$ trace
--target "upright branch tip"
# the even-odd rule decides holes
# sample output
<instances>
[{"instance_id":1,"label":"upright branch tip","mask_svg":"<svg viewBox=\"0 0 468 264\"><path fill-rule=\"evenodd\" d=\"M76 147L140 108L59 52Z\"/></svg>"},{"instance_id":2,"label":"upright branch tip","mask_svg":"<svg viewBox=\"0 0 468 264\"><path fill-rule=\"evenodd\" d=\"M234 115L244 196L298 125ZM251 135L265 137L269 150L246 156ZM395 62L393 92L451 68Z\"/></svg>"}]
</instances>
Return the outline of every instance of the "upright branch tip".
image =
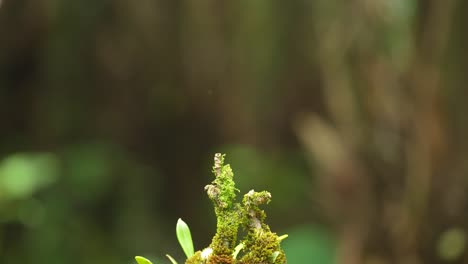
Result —
<instances>
[{"instance_id":1,"label":"upright branch tip","mask_svg":"<svg viewBox=\"0 0 468 264\"><path fill-rule=\"evenodd\" d=\"M224 158L225 154L217 153L214 156L214 162L213 171L216 177L220 176L222 167L224 164Z\"/></svg>"}]
</instances>

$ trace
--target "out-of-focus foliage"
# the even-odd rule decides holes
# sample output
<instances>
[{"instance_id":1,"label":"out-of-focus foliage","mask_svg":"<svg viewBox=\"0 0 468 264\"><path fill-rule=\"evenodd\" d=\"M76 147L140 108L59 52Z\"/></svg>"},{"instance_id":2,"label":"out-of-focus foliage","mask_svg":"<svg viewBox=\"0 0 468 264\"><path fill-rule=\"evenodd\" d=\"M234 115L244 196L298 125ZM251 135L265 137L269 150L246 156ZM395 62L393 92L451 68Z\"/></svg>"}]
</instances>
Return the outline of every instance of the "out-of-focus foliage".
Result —
<instances>
[{"instance_id":1,"label":"out-of-focus foliage","mask_svg":"<svg viewBox=\"0 0 468 264\"><path fill-rule=\"evenodd\" d=\"M269 224L280 233L291 234L284 244L291 263L467 263L468 154L467 83L468 37L466 33L468 2L459 0L287 0L192 1L188 0L0 0L0 263L94 264L131 263L133 255L143 255L159 264L167 260L157 252L166 252L178 259L184 257L173 233L173 222L180 217L190 222L195 247L208 244L215 230L213 213L202 188L212 180L210 164L213 152L225 152L236 167L235 175L241 191L269 189L274 197L267 211Z\"/></svg>"},{"instance_id":2,"label":"out-of-focus foliage","mask_svg":"<svg viewBox=\"0 0 468 264\"><path fill-rule=\"evenodd\" d=\"M439 257L446 261L453 261L459 259L464 252L466 245L466 236L465 231L458 228L454 228L444 232L441 236L438 245L438 249L437 247Z\"/></svg>"},{"instance_id":3,"label":"out-of-focus foliage","mask_svg":"<svg viewBox=\"0 0 468 264\"><path fill-rule=\"evenodd\" d=\"M0 200L7 201L28 198L37 190L43 188L52 183L56 180L58 172L58 162L53 154L31 154L21 153L19 154L14 154L7 157L2 161L0 163L0 192L2 196Z\"/></svg>"},{"instance_id":4,"label":"out-of-focus foliage","mask_svg":"<svg viewBox=\"0 0 468 264\"><path fill-rule=\"evenodd\" d=\"M336 245L336 241L333 240L333 235L325 228L318 226L311 225L309 226L298 226L291 230L288 239L284 243L284 249L288 254L288 263L300 263L305 260L310 259L316 263L329 264L335 263L335 258L334 260Z\"/></svg>"}]
</instances>

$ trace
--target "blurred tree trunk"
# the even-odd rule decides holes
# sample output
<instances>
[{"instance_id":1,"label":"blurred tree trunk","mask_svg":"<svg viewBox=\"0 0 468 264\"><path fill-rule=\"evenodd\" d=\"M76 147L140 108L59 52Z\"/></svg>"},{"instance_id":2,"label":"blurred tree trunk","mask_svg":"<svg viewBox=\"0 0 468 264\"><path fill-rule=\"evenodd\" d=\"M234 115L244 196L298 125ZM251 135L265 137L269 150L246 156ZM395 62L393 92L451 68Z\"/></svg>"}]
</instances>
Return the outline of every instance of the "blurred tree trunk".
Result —
<instances>
[{"instance_id":1,"label":"blurred tree trunk","mask_svg":"<svg viewBox=\"0 0 468 264\"><path fill-rule=\"evenodd\" d=\"M412 12L411 1L405 2L363 1L317 1L313 8L318 12L314 18L318 61L321 70L325 100L328 107L328 118L315 116L299 121L298 132L304 143L321 165L324 175L322 182L323 197L341 234L338 263L439 263L444 257L438 249L442 242L441 234L448 230L459 230L459 224L451 225L451 217L446 214L439 215L446 205L438 204L437 199L451 199L452 194L437 186L443 182L459 182L467 189L466 182L461 183L459 177L446 176L458 173L453 170L453 153L448 152L449 144L449 118L444 109L449 106L443 90L447 83L446 65L457 63L448 58L450 41L455 33L456 9L463 4L454 1L419 1ZM466 54L465 50L456 50L455 54ZM459 253L452 261L464 257ZM391 36L385 36L386 32L392 32Z\"/></svg>"}]
</instances>

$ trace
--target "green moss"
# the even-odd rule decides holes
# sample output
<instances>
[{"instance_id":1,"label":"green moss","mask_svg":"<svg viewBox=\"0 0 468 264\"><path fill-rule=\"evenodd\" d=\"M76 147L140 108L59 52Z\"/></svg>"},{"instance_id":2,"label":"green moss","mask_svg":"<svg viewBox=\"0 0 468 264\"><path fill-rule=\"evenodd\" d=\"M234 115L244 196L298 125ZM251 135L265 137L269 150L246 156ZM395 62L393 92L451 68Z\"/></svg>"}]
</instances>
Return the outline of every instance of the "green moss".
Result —
<instances>
[{"instance_id":1,"label":"green moss","mask_svg":"<svg viewBox=\"0 0 468 264\"><path fill-rule=\"evenodd\" d=\"M234 174L229 164L224 165L224 155L217 153L214 158L213 172L215 176L215 180L211 184L206 186L205 189L209 197L215 204L215 211L218 213L222 213L226 211L232 211L235 204L236 194L239 190L235 188L235 183L233 179Z\"/></svg>"},{"instance_id":2,"label":"green moss","mask_svg":"<svg viewBox=\"0 0 468 264\"><path fill-rule=\"evenodd\" d=\"M214 255L231 255L236 245L237 233L240 222L237 203L235 202L237 189L235 187L232 170L229 165L224 165L224 155L217 153L214 158L213 172L215 175L215 179L211 184L206 186L205 189L209 197L214 203L217 220L217 231L210 246L213 250Z\"/></svg>"},{"instance_id":3,"label":"green moss","mask_svg":"<svg viewBox=\"0 0 468 264\"><path fill-rule=\"evenodd\" d=\"M249 235L245 242L246 247L250 249L250 251L240 259L242 263L268 263L272 255L275 250L272 246L274 243L275 238L269 233L265 233L259 232L254 235Z\"/></svg>"},{"instance_id":4,"label":"green moss","mask_svg":"<svg viewBox=\"0 0 468 264\"><path fill-rule=\"evenodd\" d=\"M269 226L264 223L266 216L265 212L258 207L271 201L271 193L264 191L260 192L256 192L252 190L245 194L241 204L236 201L236 194L239 190L235 188L234 175L232 169L228 164L224 164L224 155L217 153L214 158L213 172L216 178L208 185L205 188L209 197L213 202L217 219L217 226L216 233L209 247L213 250L212 254L205 256L199 251L186 261L186 264L260 264L282 264L286 263L286 257L280 246L280 240L276 234L271 232ZM247 236L241 241L245 245L243 251L240 255L243 255L240 260L234 259L232 255L236 246L238 230L242 226L247 232Z\"/></svg>"},{"instance_id":5,"label":"green moss","mask_svg":"<svg viewBox=\"0 0 468 264\"><path fill-rule=\"evenodd\" d=\"M243 197L243 223L242 221L243 226L247 231L247 237L243 242L248 250L246 254L241 258L240 263L248 264L259 263L276 263L274 264L286 263L285 255L280 246L280 240L276 233L272 233L268 225L264 223L267 214L259 208L260 205L267 204L271 201L271 194L265 191L259 192L251 190Z\"/></svg>"},{"instance_id":6,"label":"green moss","mask_svg":"<svg viewBox=\"0 0 468 264\"><path fill-rule=\"evenodd\" d=\"M199 264L203 263L203 260L201 256L201 251L196 251L198 252L195 252L193 256L188 259L187 259L185 263L188 264Z\"/></svg>"}]
</instances>

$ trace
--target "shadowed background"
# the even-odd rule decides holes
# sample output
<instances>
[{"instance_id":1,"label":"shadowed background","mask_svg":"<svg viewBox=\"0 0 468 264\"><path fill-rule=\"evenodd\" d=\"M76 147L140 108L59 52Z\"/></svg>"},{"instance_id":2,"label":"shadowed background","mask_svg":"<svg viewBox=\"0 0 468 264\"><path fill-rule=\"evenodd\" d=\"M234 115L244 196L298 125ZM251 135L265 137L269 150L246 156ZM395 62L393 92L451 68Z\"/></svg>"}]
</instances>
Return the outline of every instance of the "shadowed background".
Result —
<instances>
[{"instance_id":1,"label":"shadowed background","mask_svg":"<svg viewBox=\"0 0 468 264\"><path fill-rule=\"evenodd\" d=\"M274 200L266 209L271 230L290 236L283 244L290 264L315 263L377 264L396 263L468 263L466 248L468 214L468 139L467 69L468 65L467 2L454 0L314 0L245 0L231 1L209 0L2 0L0 9L0 263L94 264L131 263L134 255L144 255L158 263L168 263L163 254L169 253L182 262L183 254L176 241L175 225L179 216L189 223L197 250L207 246L215 231L215 219L211 204L202 188L213 179L211 169L214 152L223 152L234 170L235 178L242 195L251 189L271 191Z\"/></svg>"}]
</instances>

